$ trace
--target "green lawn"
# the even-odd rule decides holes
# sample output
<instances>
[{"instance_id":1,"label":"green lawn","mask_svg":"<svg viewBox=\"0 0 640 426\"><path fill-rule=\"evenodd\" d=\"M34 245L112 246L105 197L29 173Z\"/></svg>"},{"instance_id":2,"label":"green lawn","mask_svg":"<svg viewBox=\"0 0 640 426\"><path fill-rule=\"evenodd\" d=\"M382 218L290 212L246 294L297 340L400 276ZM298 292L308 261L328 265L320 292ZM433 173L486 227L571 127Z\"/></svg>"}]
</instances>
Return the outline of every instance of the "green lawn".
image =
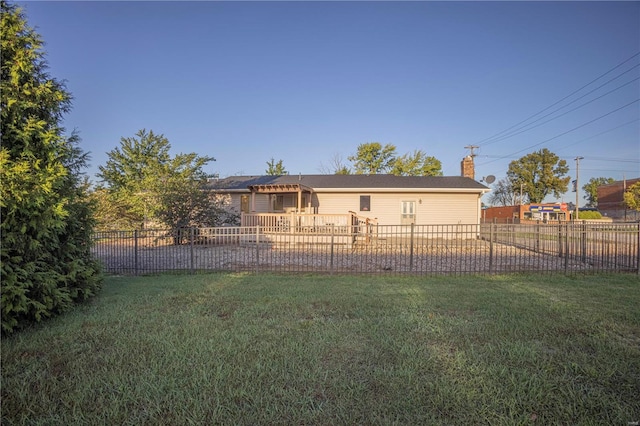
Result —
<instances>
[{"instance_id":1,"label":"green lawn","mask_svg":"<svg viewBox=\"0 0 640 426\"><path fill-rule=\"evenodd\" d=\"M99 297L67 314L2 340L2 424L86 425L195 424L284 425L419 424L594 424L623 425L640 420L640 279L635 275L446 277L431 278L288 275L215 274L198 276L108 277Z\"/></svg>"}]
</instances>

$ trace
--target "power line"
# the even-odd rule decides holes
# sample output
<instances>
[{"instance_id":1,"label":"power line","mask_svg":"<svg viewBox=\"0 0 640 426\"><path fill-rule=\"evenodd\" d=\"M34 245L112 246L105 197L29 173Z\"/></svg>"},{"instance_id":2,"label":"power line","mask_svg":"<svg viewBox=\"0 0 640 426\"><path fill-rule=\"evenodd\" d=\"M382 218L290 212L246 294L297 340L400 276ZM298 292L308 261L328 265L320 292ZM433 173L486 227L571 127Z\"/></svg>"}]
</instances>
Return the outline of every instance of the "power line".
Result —
<instances>
[{"instance_id":1,"label":"power line","mask_svg":"<svg viewBox=\"0 0 640 426\"><path fill-rule=\"evenodd\" d=\"M596 157L592 157L586 156L588 157L584 157L585 159L601 161L621 162L636 163L640 164L640 159L636 160L628 159L612 158Z\"/></svg>"},{"instance_id":2,"label":"power line","mask_svg":"<svg viewBox=\"0 0 640 426\"><path fill-rule=\"evenodd\" d=\"M475 143L476 145L480 145L507 132L544 112L572 96L593 83L616 69L620 67L631 60L640 55L640 52L633 55L588 83L566 96L547 107L540 111L527 118L512 126L494 135Z\"/></svg>"},{"instance_id":3,"label":"power line","mask_svg":"<svg viewBox=\"0 0 640 426\"><path fill-rule=\"evenodd\" d=\"M563 150L569 147L573 146L577 144L594 138L605 134L618 129L627 125L640 121L640 117L635 119L604 131L592 136L567 144L565 144L557 150Z\"/></svg>"},{"instance_id":4,"label":"power line","mask_svg":"<svg viewBox=\"0 0 640 426\"><path fill-rule=\"evenodd\" d=\"M587 160L602 161L617 162L636 163L640 164L640 160L621 159L617 158L613 158L595 157L587 156L582 158ZM490 155L482 155L481 157L501 159L511 158L513 159L517 158L514 156L508 157L504 156ZM576 156L559 156L559 158L564 159L574 159Z\"/></svg>"},{"instance_id":5,"label":"power line","mask_svg":"<svg viewBox=\"0 0 640 426\"><path fill-rule=\"evenodd\" d=\"M527 147L520 150L504 156L499 158L508 158L512 156L520 153L527 150L558 138L588 125L603 118L608 116L629 106L640 101L640 98L635 100L607 113L571 129L543 141ZM479 164L479 166L491 163L498 160L498 159Z\"/></svg>"},{"instance_id":6,"label":"power line","mask_svg":"<svg viewBox=\"0 0 640 426\"><path fill-rule=\"evenodd\" d=\"M605 93L582 104L572 109L543 122L531 127L527 127L565 108L597 90L612 81L613 79L569 103L541 117L526 125L514 130L514 132L509 133L497 139L485 143L484 146L489 145L509 138L541 126L558 118L562 117L583 107L636 81L640 80L640 76L634 79ZM634 67L640 67L640 63Z\"/></svg>"},{"instance_id":7,"label":"power line","mask_svg":"<svg viewBox=\"0 0 640 426\"><path fill-rule=\"evenodd\" d=\"M582 168L580 169L584 171L595 172L607 172L628 173L639 173L640 171L638 170L632 170L612 169L598 169L586 168Z\"/></svg>"}]
</instances>

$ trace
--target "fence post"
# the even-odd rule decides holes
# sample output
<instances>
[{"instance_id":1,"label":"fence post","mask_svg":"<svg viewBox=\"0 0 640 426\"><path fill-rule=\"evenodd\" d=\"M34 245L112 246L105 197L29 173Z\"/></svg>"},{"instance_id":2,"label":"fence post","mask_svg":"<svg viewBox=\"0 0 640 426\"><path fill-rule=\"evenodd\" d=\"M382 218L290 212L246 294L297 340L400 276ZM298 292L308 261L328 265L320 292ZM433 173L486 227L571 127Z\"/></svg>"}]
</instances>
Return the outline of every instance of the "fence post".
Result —
<instances>
[{"instance_id":1,"label":"fence post","mask_svg":"<svg viewBox=\"0 0 640 426\"><path fill-rule=\"evenodd\" d=\"M190 272L193 273L194 271L194 245L195 231L193 227L192 228L191 226L189 235L190 241Z\"/></svg>"},{"instance_id":2,"label":"fence post","mask_svg":"<svg viewBox=\"0 0 640 426\"><path fill-rule=\"evenodd\" d=\"M259 253L259 241L260 229L259 225L256 225L256 253L255 272L259 272L259 260L260 262Z\"/></svg>"},{"instance_id":3,"label":"fence post","mask_svg":"<svg viewBox=\"0 0 640 426\"><path fill-rule=\"evenodd\" d=\"M134 230L134 275L138 275L138 229Z\"/></svg>"},{"instance_id":4,"label":"fence post","mask_svg":"<svg viewBox=\"0 0 640 426\"><path fill-rule=\"evenodd\" d=\"M413 269L413 265L414 245L414 223L411 223L410 242L410 251L409 268L410 273Z\"/></svg>"},{"instance_id":5,"label":"fence post","mask_svg":"<svg viewBox=\"0 0 640 426\"><path fill-rule=\"evenodd\" d=\"M535 248L535 252L538 253L540 252L540 223L541 222L537 221L536 226L536 235Z\"/></svg>"},{"instance_id":6,"label":"fence post","mask_svg":"<svg viewBox=\"0 0 640 426\"><path fill-rule=\"evenodd\" d=\"M297 232L296 229L297 228L296 217L295 213L292 211L290 214L290 233L294 234L295 233Z\"/></svg>"},{"instance_id":7,"label":"fence post","mask_svg":"<svg viewBox=\"0 0 640 426\"><path fill-rule=\"evenodd\" d=\"M567 223L565 229L566 230L565 235L564 259L564 265L565 275L567 272L568 268L569 248L569 223Z\"/></svg>"},{"instance_id":8,"label":"fence post","mask_svg":"<svg viewBox=\"0 0 640 426\"><path fill-rule=\"evenodd\" d=\"M493 251L494 231L494 223L491 223L489 227L490 229L490 237L489 258L489 273L490 275L493 271Z\"/></svg>"},{"instance_id":9,"label":"fence post","mask_svg":"<svg viewBox=\"0 0 640 426\"><path fill-rule=\"evenodd\" d=\"M640 275L640 222L638 223L637 234L637 243L636 248L637 274Z\"/></svg>"},{"instance_id":10,"label":"fence post","mask_svg":"<svg viewBox=\"0 0 640 426\"><path fill-rule=\"evenodd\" d=\"M558 225L558 255L561 259L563 256L563 251L562 232L562 225L561 221Z\"/></svg>"},{"instance_id":11,"label":"fence post","mask_svg":"<svg viewBox=\"0 0 640 426\"><path fill-rule=\"evenodd\" d=\"M334 230L335 225L333 223L331 226L330 252L330 273L333 274L334 272L334 240L335 228Z\"/></svg>"},{"instance_id":12,"label":"fence post","mask_svg":"<svg viewBox=\"0 0 640 426\"><path fill-rule=\"evenodd\" d=\"M581 237L581 259L582 263L586 263L586 251L587 239L586 224L586 220L583 220L582 223L581 230L582 228Z\"/></svg>"}]
</instances>

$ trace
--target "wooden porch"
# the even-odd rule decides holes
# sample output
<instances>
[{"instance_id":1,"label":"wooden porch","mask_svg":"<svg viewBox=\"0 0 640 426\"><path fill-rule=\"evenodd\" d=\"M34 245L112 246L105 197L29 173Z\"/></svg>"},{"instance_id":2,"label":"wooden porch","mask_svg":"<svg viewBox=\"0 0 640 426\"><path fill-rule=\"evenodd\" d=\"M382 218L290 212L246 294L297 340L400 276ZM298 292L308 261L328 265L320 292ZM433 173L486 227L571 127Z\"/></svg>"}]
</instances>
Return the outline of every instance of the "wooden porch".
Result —
<instances>
[{"instance_id":1,"label":"wooden porch","mask_svg":"<svg viewBox=\"0 0 640 426\"><path fill-rule=\"evenodd\" d=\"M368 240L377 233L377 220L357 215L354 211L346 214L312 214L292 212L286 213L241 213L241 227L259 227L262 234L311 234L328 236L332 235L349 236L355 239L360 237Z\"/></svg>"}]
</instances>

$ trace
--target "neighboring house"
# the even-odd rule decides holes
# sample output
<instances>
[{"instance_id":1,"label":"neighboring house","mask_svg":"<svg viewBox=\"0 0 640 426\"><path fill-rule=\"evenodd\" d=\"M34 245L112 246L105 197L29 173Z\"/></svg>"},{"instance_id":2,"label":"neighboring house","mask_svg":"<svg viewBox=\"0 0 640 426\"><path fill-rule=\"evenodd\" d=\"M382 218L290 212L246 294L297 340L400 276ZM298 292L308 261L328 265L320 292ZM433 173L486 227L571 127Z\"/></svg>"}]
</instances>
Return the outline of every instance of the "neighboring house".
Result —
<instances>
[{"instance_id":1,"label":"neighboring house","mask_svg":"<svg viewBox=\"0 0 640 426\"><path fill-rule=\"evenodd\" d=\"M640 220L640 214L636 211L628 209L624 203L623 195L627 188L640 181L640 178L635 178L615 182L605 185L598 186L597 190L598 200L597 206L602 215L615 220L630 221Z\"/></svg>"},{"instance_id":2,"label":"neighboring house","mask_svg":"<svg viewBox=\"0 0 640 426\"><path fill-rule=\"evenodd\" d=\"M352 214L362 221L374 221L380 225L416 224L421 225L444 224L476 224L480 222L481 212L481 196L491 189L468 177L419 177L384 175L288 175L284 176L235 176L208 182L206 189L231 196L231 206L242 213L242 225L252 225L254 217L284 217L287 213L302 218L306 215L324 216L337 215L345 216Z\"/></svg>"}]
</instances>

